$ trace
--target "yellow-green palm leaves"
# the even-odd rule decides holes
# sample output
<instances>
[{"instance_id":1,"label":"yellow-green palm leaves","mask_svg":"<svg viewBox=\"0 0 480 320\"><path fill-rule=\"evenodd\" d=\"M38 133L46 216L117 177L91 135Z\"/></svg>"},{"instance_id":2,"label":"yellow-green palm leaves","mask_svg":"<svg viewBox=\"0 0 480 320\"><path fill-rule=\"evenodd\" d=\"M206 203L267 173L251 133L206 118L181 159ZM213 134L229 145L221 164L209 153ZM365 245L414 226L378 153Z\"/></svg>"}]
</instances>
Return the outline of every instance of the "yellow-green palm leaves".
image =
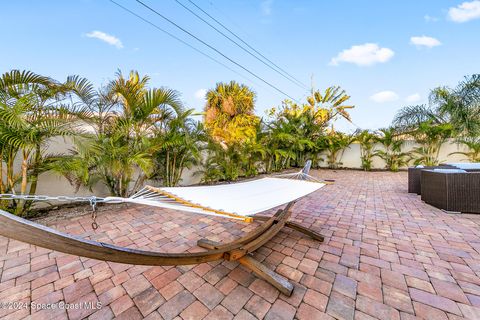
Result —
<instances>
[{"instance_id":1,"label":"yellow-green palm leaves","mask_svg":"<svg viewBox=\"0 0 480 320\"><path fill-rule=\"evenodd\" d=\"M214 89L208 91L206 96L207 100L204 117L205 127L215 141L225 145L229 145L255 139L256 127L259 121L258 117L254 115L254 106L256 95L251 89L244 85L231 80L231 83L218 83Z\"/></svg>"}]
</instances>

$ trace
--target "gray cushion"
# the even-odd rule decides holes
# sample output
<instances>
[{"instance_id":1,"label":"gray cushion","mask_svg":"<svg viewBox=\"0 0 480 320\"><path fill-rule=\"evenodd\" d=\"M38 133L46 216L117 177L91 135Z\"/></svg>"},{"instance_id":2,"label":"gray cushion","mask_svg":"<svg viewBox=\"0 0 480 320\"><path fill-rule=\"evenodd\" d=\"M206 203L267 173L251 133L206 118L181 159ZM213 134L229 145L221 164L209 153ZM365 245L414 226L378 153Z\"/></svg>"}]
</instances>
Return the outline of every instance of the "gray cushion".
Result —
<instances>
[{"instance_id":1,"label":"gray cushion","mask_svg":"<svg viewBox=\"0 0 480 320\"><path fill-rule=\"evenodd\" d=\"M439 168L437 169L433 169L434 172L447 173L466 173L467 171L460 169L451 169L443 168Z\"/></svg>"},{"instance_id":2,"label":"gray cushion","mask_svg":"<svg viewBox=\"0 0 480 320\"><path fill-rule=\"evenodd\" d=\"M468 170L471 170L480 169L480 163L457 163L455 164L451 164L460 169Z\"/></svg>"}]
</instances>

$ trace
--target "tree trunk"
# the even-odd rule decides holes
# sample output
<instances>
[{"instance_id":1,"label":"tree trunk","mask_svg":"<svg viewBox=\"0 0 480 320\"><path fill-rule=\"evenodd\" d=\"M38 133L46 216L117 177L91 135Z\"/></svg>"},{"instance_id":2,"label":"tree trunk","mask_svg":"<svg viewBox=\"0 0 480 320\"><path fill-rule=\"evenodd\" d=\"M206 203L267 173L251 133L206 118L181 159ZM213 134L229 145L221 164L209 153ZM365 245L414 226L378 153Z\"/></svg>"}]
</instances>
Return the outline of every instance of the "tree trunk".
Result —
<instances>
[{"instance_id":1,"label":"tree trunk","mask_svg":"<svg viewBox=\"0 0 480 320\"><path fill-rule=\"evenodd\" d=\"M2 193L3 195L5 188L4 189L3 177L3 152L1 152L0 155L0 193Z\"/></svg>"},{"instance_id":2,"label":"tree trunk","mask_svg":"<svg viewBox=\"0 0 480 320\"><path fill-rule=\"evenodd\" d=\"M27 189L27 179L28 161L28 157L29 153L28 152L24 150L22 153L23 156L21 168L21 174L22 178L21 183L21 188L20 190L21 194L25 194Z\"/></svg>"},{"instance_id":3,"label":"tree trunk","mask_svg":"<svg viewBox=\"0 0 480 320\"><path fill-rule=\"evenodd\" d=\"M39 172L38 167L40 163L41 159L41 147L42 146L38 145L36 146L34 162L33 166L33 170L31 178L31 183L29 193L30 195L34 195L36 192L36 190L38 182L38 178Z\"/></svg>"},{"instance_id":4,"label":"tree trunk","mask_svg":"<svg viewBox=\"0 0 480 320\"><path fill-rule=\"evenodd\" d=\"M38 166L40 165L41 157L41 146L37 144L35 152L35 157L33 166L33 172L31 176L31 182L30 189L28 194L31 195L35 195L38 183L38 179L39 173ZM33 203L33 201L27 201L25 205L25 209L29 210L31 206Z\"/></svg>"},{"instance_id":5,"label":"tree trunk","mask_svg":"<svg viewBox=\"0 0 480 320\"><path fill-rule=\"evenodd\" d=\"M177 160L177 155L175 152L173 155L172 167L171 172L170 187L176 186L175 185L175 180Z\"/></svg>"},{"instance_id":6,"label":"tree trunk","mask_svg":"<svg viewBox=\"0 0 480 320\"><path fill-rule=\"evenodd\" d=\"M14 154L11 153L13 152L10 152L7 164L7 185L9 186L9 190L10 192L14 192L14 168L13 170L14 162Z\"/></svg>"},{"instance_id":7,"label":"tree trunk","mask_svg":"<svg viewBox=\"0 0 480 320\"><path fill-rule=\"evenodd\" d=\"M21 175L21 181L20 192L23 196L26 193L28 180L27 181L28 160L28 155L29 155L28 151L24 150L23 149L22 154ZM25 202L24 200L20 200L17 206L16 210L16 214L21 216L24 212L24 208Z\"/></svg>"},{"instance_id":8,"label":"tree trunk","mask_svg":"<svg viewBox=\"0 0 480 320\"><path fill-rule=\"evenodd\" d=\"M176 172L175 178L174 181L174 185L172 186L176 186L179 182L181 178L184 168L184 163L186 156L186 155L184 152L179 161L178 168L178 169Z\"/></svg>"},{"instance_id":9,"label":"tree trunk","mask_svg":"<svg viewBox=\"0 0 480 320\"><path fill-rule=\"evenodd\" d=\"M166 169L164 180L165 180L164 183L168 185L170 179L169 172L169 165L170 167L169 158L169 151L167 151L166 156L165 171Z\"/></svg>"}]
</instances>

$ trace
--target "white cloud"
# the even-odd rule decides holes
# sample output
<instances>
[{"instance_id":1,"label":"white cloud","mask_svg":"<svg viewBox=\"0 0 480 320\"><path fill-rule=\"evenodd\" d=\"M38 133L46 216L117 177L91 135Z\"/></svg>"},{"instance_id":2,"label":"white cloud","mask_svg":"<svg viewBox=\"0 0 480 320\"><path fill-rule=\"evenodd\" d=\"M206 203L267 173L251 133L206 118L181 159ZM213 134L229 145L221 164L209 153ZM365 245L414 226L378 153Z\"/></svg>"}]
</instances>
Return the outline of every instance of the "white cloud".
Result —
<instances>
[{"instance_id":1,"label":"white cloud","mask_svg":"<svg viewBox=\"0 0 480 320\"><path fill-rule=\"evenodd\" d=\"M380 91L370 96L370 99L377 103L391 102L394 101L398 100L399 96L395 92L391 91Z\"/></svg>"},{"instance_id":2,"label":"white cloud","mask_svg":"<svg viewBox=\"0 0 480 320\"><path fill-rule=\"evenodd\" d=\"M417 102L421 100L421 98L420 94L416 93L410 95L405 98L405 101L409 103L413 103Z\"/></svg>"},{"instance_id":3,"label":"white cloud","mask_svg":"<svg viewBox=\"0 0 480 320\"><path fill-rule=\"evenodd\" d=\"M410 43L415 45L418 47L426 47L430 48L441 45L441 43L438 39L431 37L423 35L424 36L414 36L410 38Z\"/></svg>"},{"instance_id":4,"label":"white cloud","mask_svg":"<svg viewBox=\"0 0 480 320\"><path fill-rule=\"evenodd\" d=\"M261 2L261 8L263 15L264 15L268 16L272 14L272 10L273 2L275 1L271 0L265 0Z\"/></svg>"},{"instance_id":5,"label":"white cloud","mask_svg":"<svg viewBox=\"0 0 480 320\"><path fill-rule=\"evenodd\" d=\"M439 20L439 18L432 16L431 16L427 14L427 15L424 16L424 20L427 22L438 22Z\"/></svg>"},{"instance_id":6,"label":"white cloud","mask_svg":"<svg viewBox=\"0 0 480 320\"><path fill-rule=\"evenodd\" d=\"M123 47L123 45L120 39L112 35L110 35L101 31L93 31L86 34L84 35L87 37L91 38L95 38L107 43L108 44L114 46L118 49L124 48Z\"/></svg>"},{"instance_id":7,"label":"white cloud","mask_svg":"<svg viewBox=\"0 0 480 320\"><path fill-rule=\"evenodd\" d=\"M206 96L207 90L202 88L202 89L197 90L194 94L195 98L201 100L205 100Z\"/></svg>"},{"instance_id":8,"label":"white cloud","mask_svg":"<svg viewBox=\"0 0 480 320\"><path fill-rule=\"evenodd\" d=\"M388 48L382 48L377 45L379 44L371 43L366 43L361 45L355 45L348 49L346 49L341 52L335 57L330 61L330 65L336 66L341 62L353 63L359 66L369 66L378 63L384 63L391 59L394 55L394 51Z\"/></svg>"},{"instance_id":9,"label":"white cloud","mask_svg":"<svg viewBox=\"0 0 480 320\"><path fill-rule=\"evenodd\" d=\"M480 18L480 1L478 0L468 2L464 2L456 7L449 8L448 13L448 18L454 22L461 23Z\"/></svg>"}]
</instances>

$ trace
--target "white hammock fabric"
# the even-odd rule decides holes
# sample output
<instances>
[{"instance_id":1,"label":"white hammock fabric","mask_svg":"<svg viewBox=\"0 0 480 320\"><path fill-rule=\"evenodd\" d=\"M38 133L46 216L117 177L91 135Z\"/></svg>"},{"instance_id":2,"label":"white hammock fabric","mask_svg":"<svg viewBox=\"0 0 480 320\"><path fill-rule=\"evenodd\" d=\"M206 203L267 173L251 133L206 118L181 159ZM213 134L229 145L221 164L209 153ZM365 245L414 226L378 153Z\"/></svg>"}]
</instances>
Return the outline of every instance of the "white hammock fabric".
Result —
<instances>
[{"instance_id":1,"label":"white hammock fabric","mask_svg":"<svg viewBox=\"0 0 480 320\"><path fill-rule=\"evenodd\" d=\"M104 198L102 202L111 203L134 203L210 215L222 215L240 219L244 217L248 217L303 197L323 187L325 183L270 177L256 180L232 184L209 186L187 187L173 187L157 188L149 186L144 187L141 191L129 198L111 197Z\"/></svg>"}]
</instances>

